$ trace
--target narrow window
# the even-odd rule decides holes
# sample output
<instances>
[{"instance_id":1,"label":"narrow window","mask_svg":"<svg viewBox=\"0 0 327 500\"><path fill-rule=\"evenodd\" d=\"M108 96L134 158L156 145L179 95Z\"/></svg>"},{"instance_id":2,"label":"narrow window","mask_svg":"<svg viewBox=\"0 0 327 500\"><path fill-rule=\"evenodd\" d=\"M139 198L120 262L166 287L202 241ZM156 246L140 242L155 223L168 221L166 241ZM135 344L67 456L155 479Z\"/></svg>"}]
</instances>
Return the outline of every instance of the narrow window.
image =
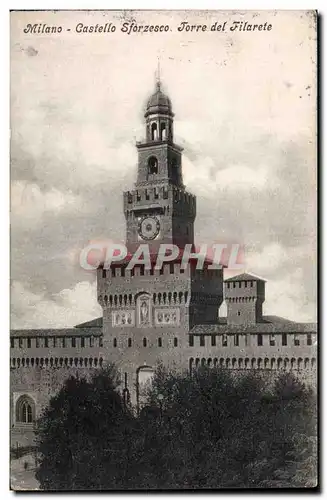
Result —
<instances>
[{"instance_id":1,"label":"narrow window","mask_svg":"<svg viewBox=\"0 0 327 500\"><path fill-rule=\"evenodd\" d=\"M81 348L85 348L85 339L83 336L81 339Z\"/></svg>"},{"instance_id":2,"label":"narrow window","mask_svg":"<svg viewBox=\"0 0 327 500\"><path fill-rule=\"evenodd\" d=\"M11 348L14 348L14 338L12 338L11 341ZM29 338L29 340L30 340L30 339Z\"/></svg>"},{"instance_id":3,"label":"narrow window","mask_svg":"<svg viewBox=\"0 0 327 500\"><path fill-rule=\"evenodd\" d=\"M27 340L27 348L31 348L31 340L29 337Z\"/></svg>"},{"instance_id":4,"label":"narrow window","mask_svg":"<svg viewBox=\"0 0 327 500\"><path fill-rule=\"evenodd\" d=\"M128 338L128 347L132 347L132 339L130 338Z\"/></svg>"},{"instance_id":5,"label":"narrow window","mask_svg":"<svg viewBox=\"0 0 327 500\"><path fill-rule=\"evenodd\" d=\"M194 346L194 339L193 335L190 335L189 338L189 346L192 347Z\"/></svg>"},{"instance_id":6,"label":"narrow window","mask_svg":"<svg viewBox=\"0 0 327 500\"><path fill-rule=\"evenodd\" d=\"M24 402L21 409L21 415L19 419L21 422L26 423L32 423L33 418L32 417L32 409L31 405L26 402Z\"/></svg>"},{"instance_id":7,"label":"narrow window","mask_svg":"<svg viewBox=\"0 0 327 500\"><path fill-rule=\"evenodd\" d=\"M158 339L158 347L162 347L162 339L160 336Z\"/></svg>"},{"instance_id":8,"label":"narrow window","mask_svg":"<svg viewBox=\"0 0 327 500\"><path fill-rule=\"evenodd\" d=\"M284 333L282 335L282 344L283 346L287 346L287 335L288 334Z\"/></svg>"},{"instance_id":9,"label":"narrow window","mask_svg":"<svg viewBox=\"0 0 327 500\"><path fill-rule=\"evenodd\" d=\"M164 273L164 267L163 265L160 269L160 275L163 275Z\"/></svg>"},{"instance_id":10,"label":"narrow window","mask_svg":"<svg viewBox=\"0 0 327 500\"><path fill-rule=\"evenodd\" d=\"M161 123L160 127L161 139L162 140L166 140L166 125L165 123Z\"/></svg>"},{"instance_id":11,"label":"narrow window","mask_svg":"<svg viewBox=\"0 0 327 500\"><path fill-rule=\"evenodd\" d=\"M62 341L62 347L65 348L66 346L66 340L63 336Z\"/></svg>"},{"instance_id":12,"label":"narrow window","mask_svg":"<svg viewBox=\"0 0 327 500\"><path fill-rule=\"evenodd\" d=\"M300 346L300 341L298 335L294 335L294 346Z\"/></svg>"},{"instance_id":13,"label":"narrow window","mask_svg":"<svg viewBox=\"0 0 327 500\"><path fill-rule=\"evenodd\" d=\"M200 338L200 346L203 347L205 346L205 339L204 335L201 335Z\"/></svg>"},{"instance_id":14,"label":"narrow window","mask_svg":"<svg viewBox=\"0 0 327 500\"><path fill-rule=\"evenodd\" d=\"M117 345L117 340L115 337L113 340L113 347L115 347L116 349Z\"/></svg>"},{"instance_id":15,"label":"narrow window","mask_svg":"<svg viewBox=\"0 0 327 500\"><path fill-rule=\"evenodd\" d=\"M22 348L23 346L23 339L21 338L19 338L19 348Z\"/></svg>"},{"instance_id":16,"label":"narrow window","mask_svg":"<svg viewBox=\"0 0 327 500\"><path fill-rule=\"evenodd\" d=\"M106 278L106 269L103 269L102 272L102 278Z\"/></svg>"},{"instance_id":17,"label":"narrow window","mask_svg":"<svg viewBox=\"0 0 327 500\"><path fill-rule=\"evenodd\" d=\"M176 336L174 339L174 347L177 347L178 345L178 340Z\"/></svg>"},{"instance_id":18,"label":"narrow window","mask_svg":"<svg viewBox=\"0 0 327 500\"><path fill-rule=\"evenodd\" d=\"M94 340L92 336L91 336L89 340L89 346L92 347L93 347L94 343Z\"/></svg>"},{"instance_id":19,"label":"narrow window","mask_svg":"<svg viewBox=\"0 0 327 500\"><path fill-rule=\"evenodd\" d=\"M211 344L212 346L216 346L216 337L217 336L213 335L211 337Z\"/></svg>"},{"instance_id":20,"label":"narrow window","mask_svg":"<svg viewBox=\"0 0 327 500\"><path fill-rule=\"evenodd\" d=\"M312 334L307 334L307 344L308 346L312 346Z\"/></svg>"},{"instance_id":21,"label":"narrow window","mask_svg":"<svg viewBox=\"0 0 327 500\"><path fill-rule=\"evenodd\" d=\"M239 288L241 288L241 282L239 282Z\"/></svg>"},{"instance_id":22,"label":"narrow window","mask_svg":"<svg viewBox=\"0 0 327 500\"><path fill-rule=\"evenodd\" d=\"M44 341L44 347L47 348L49 347L48 342L48 338L45 338Z\"/></svg>"},{"instance_id":23,"label":"narrow window","mask_svg":"<svg viewBox=\"0 0 327 500\"><path fill-rule=\"evenodd\" d=\"M228 345L228 339L226 334L223 334L222 337L222 345L223 347L227 347Z\"/></svg>"},{"instance_id":24,"label":"narrow window","mask_svg":"<svg viewBox=\"0 0 327 500\"><path fill-rule=\"evenodd\" d=\"M116 268L114 267L112 267L112 277L115 277L116 275Z\"/></svg>"},{"instance_id":25,"label":"narrow window","mask_svg":"<svg viewBox=\"0 0 327 500\"><path fill-rule=\"evenodd\" d=\"M258 346L262 346L263 344L263 339L262 334L258 334L257 337L257 344Z\"/></svg>"},{"instance_id":26,"label":"narrow window","mask_svg":"<svg viewBox=\"0 0 327 500\"><path fill-rule=\"evenodd\" d=\"M74 338L71 338L71 345L74 349L76 346L76 338L72 337Z\"/></svg>"},{"instance_id":27,"label":"narrow window","mask_svg":"<svg viewBox=\"0 0 327 500\"><path fill-rule=\"evenodd\" d=\"M125 266L122 266L121 269L121 277L125 277Z\"/></svg>"},{"instance_id":28,"label":"narrow window","mask_svg":"<svg viewBox=\"0 0 327 500\"><path fill-rule=\"evenodd\" d=\"M141 265L140 268L140 275L143 276L144 274L144 265Z\"/></svg>"},{"instance_id":29,"label":"narrow window","mask_svg":"<svg viewBox=\"0 0 327 500\"><path fill-rule=\"evenodd\" d=\"M185 273L185 269L181 267L180 270L181 275L182 274Z\"/></svg>"},{"instance_id":30,"label":"narrow window","mask_svg":"<svg viewBox=\"0 0 327 500\"><path fill-rule=\"evenodd\" d=\"M153 140L157 140L157 125L156 123L152 123L151 128L151 139Z\"/></svg>"},{"instance_id":31,"label":"narrow window","mask_svg":"<svg viewBox=\"0 0 327 500\"><path fill-rule=\"evenodd\" d=\"M53 347L56 348L56 337L53 337Z\"/></svg>"},{"instance_id":32,"label":"narrow window","mask_svg":"<svg viewBox=\"0 0 327 500\"><path fill-rule=\"evenodd\" d=\"M99 347L103 347L103 339L101 336L99 339Z\"/></svg>"},{"instance_id":33,"label":"narrow window","mask_svg":"<svg viewBox=\"0 0 327 500\"><path fill-rule=\"evenodd\" d=\"M272 334L271 333L269 341L270 345L271 346L275 346L275 336Z\"/></svg>"},{"instance_id":34,"label":"narrow window","mask_svg":"<svg viewBox=\"0 0 327 500\"><path fill-rule=\"evenodd\" d=\"M234 336L234 346L239 346L239 336L240 335L236 334Z\"/></svg>"},{"instance_id":35,"label":"narrow window","mask_svg":"<svg viewBox=\"0 0 327 500\"><path fill-rule=\"evenodd\" d=\"M143 338L143 347L146 347L147 345L147 339L145 338Z\"/></svg>"},{"instance_id":36,"label":"narrow window","mask_svg":"<svg viewBox=\"0 0 327 500\"><path fill-rule=\"evenodd\" d=\"M236 282L233 282L233 288L236 288Z\"/></svg>"},{"instance_id":37,"label":"narrow window","mask_svg":"<svg viewBox=\"0 0 327 500\"><path fill-rule=\"evenodd\" d=\"M247 281L245 281L245 288L247 288Z\"/></svg>"}]
</instances>

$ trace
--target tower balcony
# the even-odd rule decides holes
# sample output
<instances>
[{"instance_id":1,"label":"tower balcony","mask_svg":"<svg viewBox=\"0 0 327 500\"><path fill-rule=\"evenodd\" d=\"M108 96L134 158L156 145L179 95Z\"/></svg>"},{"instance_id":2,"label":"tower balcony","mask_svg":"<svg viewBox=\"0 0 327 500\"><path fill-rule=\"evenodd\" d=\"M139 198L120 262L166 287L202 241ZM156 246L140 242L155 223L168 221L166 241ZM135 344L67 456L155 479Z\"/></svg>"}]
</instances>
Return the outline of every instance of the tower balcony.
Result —
<instances>
[{"instance_id":1,"label":"tower balcony","mask_svg":"<svg viewBox=\"0 0 327 500\"><path fill-rule=\"evenodd\" d=\"M179 152L183 152L183 148L174 143L173 140L168 138L164 139L160 139L160 138L148 140L144 138L144 139L135 142L137 149L141 149L156 146L164 145L168 145L172 147L174 149Z\"/></svg>"}]
</instances>

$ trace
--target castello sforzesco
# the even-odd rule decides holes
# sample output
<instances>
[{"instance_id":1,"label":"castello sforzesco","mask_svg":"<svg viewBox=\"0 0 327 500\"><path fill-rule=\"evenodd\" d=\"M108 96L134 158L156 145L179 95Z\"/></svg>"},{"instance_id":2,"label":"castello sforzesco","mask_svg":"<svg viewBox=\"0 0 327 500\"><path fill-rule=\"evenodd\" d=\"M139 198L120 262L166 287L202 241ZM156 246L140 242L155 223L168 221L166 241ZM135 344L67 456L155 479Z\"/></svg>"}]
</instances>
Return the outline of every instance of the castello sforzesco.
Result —
<instances>
[{"instance_id":1,"label":"castello sforzesco","mask_svg":"<svg viewBox=\"0 0 327 500\"><path fill-rule=\"evenodd\" d=\"M102 316L73 328L57 329L11 330L10 337L11 446L32 446L34 438L34 423L49 400L70 375L87 376L94 371L113 363L119 371L123 396L138 410L141 403L141 388L159 364L183 371L193 371L203 366L242 371L254 369L271 376L282 371L292 371L309 384L316 385L317 359L317 323L300 323L276 316L263 314L266 287L270 284L254 273L242 273L224 281L224 268L212 268L210 258L206 259L200 270L191 258L184 267L180 255L156 269L155 258L162 244L174 244L180 249L195 245L194 223L196 216L196 199L183 184L182 161L183 149L174 142L174 116L172 104L158 80L153 94L148 99L144 115L145 125L145 139L136 143L138 155L137 179L134 187L122 194L122 206L126 221L126 246L129 251L126 257L108 267L100 264L97 269L97 299L102 308ZM152 266L136 265L129 269L130 257L141 244L148 244ZM220 307L225 300L228 315L220 317Z\"/></svg>"}]
</instances>

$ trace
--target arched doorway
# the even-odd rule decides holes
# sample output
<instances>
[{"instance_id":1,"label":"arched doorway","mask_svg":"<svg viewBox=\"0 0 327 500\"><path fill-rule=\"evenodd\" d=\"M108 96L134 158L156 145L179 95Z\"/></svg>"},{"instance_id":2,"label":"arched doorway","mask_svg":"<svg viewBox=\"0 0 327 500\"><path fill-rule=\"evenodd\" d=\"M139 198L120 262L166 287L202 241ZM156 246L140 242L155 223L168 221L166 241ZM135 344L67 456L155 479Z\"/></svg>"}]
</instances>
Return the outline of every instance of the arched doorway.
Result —
<instances>
[{"instance_id":1,"label":"arched doorway","mask_svg":"<svg viewBox=\"0 0 327 500\"><path fill-rule=\"evenodd\" d=\"M138 414L144 404L145 404L148 391L150 389L152 380L154 375L154 370L151 366L145 365L138 368L136 374L137 375L136 380L136 390L137 410Z\"/></svg>"}]
</instances>

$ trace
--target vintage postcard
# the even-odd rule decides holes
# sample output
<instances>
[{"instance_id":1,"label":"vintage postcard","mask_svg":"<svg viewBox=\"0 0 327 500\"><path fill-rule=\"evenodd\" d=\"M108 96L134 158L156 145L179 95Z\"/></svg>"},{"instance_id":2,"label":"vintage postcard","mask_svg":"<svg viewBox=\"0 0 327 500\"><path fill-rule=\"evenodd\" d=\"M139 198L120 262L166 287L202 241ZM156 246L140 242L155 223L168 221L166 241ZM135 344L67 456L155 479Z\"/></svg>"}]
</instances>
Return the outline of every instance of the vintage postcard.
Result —
<instances>
[{"instance_id":1,"label":"vintage postcard","mask_svg":"<svg viewBox=\"0 0 327 500\"><path fill-rule=\"evenodd\" d=\"M66 11L12 11L10 36L11 224L10 432L11 489L17 490L80 491L127 490L203 490L267 488L318 488L317 441L317 246L317 13L313 11Z\"/></svg>"}]
</instances>

